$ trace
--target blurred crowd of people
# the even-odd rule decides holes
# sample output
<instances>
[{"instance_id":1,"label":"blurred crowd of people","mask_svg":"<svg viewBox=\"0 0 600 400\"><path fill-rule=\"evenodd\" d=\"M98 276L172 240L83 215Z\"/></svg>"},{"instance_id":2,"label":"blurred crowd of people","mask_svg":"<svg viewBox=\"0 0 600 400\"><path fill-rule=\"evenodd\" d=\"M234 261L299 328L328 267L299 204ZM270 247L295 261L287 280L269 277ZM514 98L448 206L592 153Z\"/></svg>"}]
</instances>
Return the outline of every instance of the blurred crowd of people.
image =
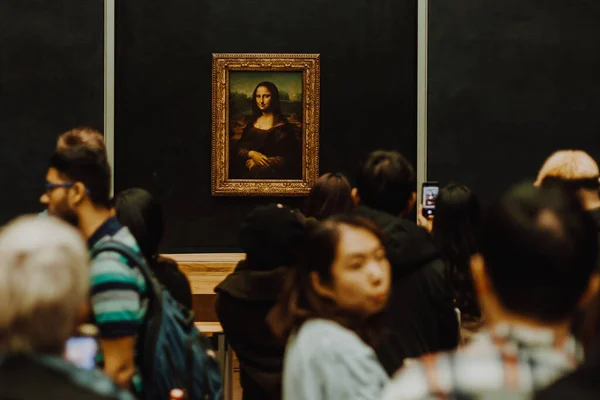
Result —
<instances>
[{"instance_id":1,"label":"blurred crowd of people","mask_svg":"<svg viewBox=\"0 0 600 400\"><path fill-rule=\"evenodd\" d=\"M598 164L581 150L561 150L551 155L540 169L535 182L520 182L484 207L470 187L454 182L439 189L433 216L423 213L417 202L416 170L398 151L378 150L368 155L359 165L352 182L342 173L325 173L314 185L302 211L278 204L256 207L240 226L239 246L247 256L217 288L216 312L228 341L238 357L244 399L462 399L495 398L585 399L600 396L600 305L599 288L600 188ZM94 252L106 242L117 242L144 258L154 277L183 310L193 310L190 284L175 262L158 254L166 223L158 199L142 188L130 188L111 197L110 167L101 133L81 127L61 135L48 164L45 190L40 199L46 209L41 215L17 217L0 231L0 368L0 398L15 399L62 398L92 399L147 398L154 381L146 373L151 362L142 348L152 319L150 283L133 259L113 251ZM91 327L97 348L78 347L84 326ZM408 219L417 207L417 223ZM94 359L81 361L86 350Z\"/></svg>"}]
</instances>

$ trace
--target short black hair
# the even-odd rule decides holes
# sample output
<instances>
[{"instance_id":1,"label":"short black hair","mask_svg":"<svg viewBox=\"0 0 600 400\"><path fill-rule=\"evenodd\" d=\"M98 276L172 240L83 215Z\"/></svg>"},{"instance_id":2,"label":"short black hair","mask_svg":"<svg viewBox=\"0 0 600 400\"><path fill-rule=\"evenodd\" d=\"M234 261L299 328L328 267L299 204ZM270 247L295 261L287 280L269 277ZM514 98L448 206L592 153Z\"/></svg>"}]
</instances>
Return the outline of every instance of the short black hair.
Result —
<instances>
[{"instance_id":1,"label":"short black hair","mask_svg":"<svg viewBox=\"0 0 600 400\"><path fill-rule=\"evenodd\" d=\"M123 226L127 227L133 235L139 245L142 252L146 259L150 260L158 254L159 246L164 235L165 227L165 221L161 205L155 197L149 192L141 188L130 188L118 193L115 197L115 206L117 217Z\"/></svg>"},{"instance_id":2,"label":"short black hair","mask_svg":"<svg viewBox=\"0 0 600 400\"><path fill-rule=\"evenodd\" d=\"M51 158L49 163L48 168L53 168L73 182L80 182L84 184L88 192L88 195L94 204L103 206L109 208L111 207L110 194L111 176L110 167L106 158L105 154L102 150L82 145L62 149L55 152Z\"/></svg>"},{"instance_id":3,"label":"short black hair","mask_svg":"<svg viewBox=\"0 0 600 400\"><path fill-rule=\"evenodd\" d=\"M377 150L369 154L365 162L361 164L356 176L356 185L362 204L375 209L398 215L404 210L411 196L416 190L416 175L413 166L403 155L396 151Z\"/></svg>"},{"instance_id":4,"label":"short black hair","mask_svg":"<svg viewBox=\"0 0 600 400\"><path fill-rule=\"evenodd\" d=\"M551 323L561 321L571 316L585 290L595 266L598 252L597 229L592 218L573 194L559 187L535 189L531 184L523 184L510 190L489 208L484 215L481 240L481 253L485 261L486 272L502 305L512 312L541 321Z\"/></svg>"},{"instance_id":5,"label":"short black hair","mask_svg":"<svg viewBox=\"0 0 600 400\"><path fill-rule=\"evenodd\" d=\"M548 176L543 179L541 183L541 187L559 186L563 186L563 189L575 193L581 190L599 190L600 188L599 176L593 177L573 179L568 179L556 176Z\"/></svg>"}]
</instances>

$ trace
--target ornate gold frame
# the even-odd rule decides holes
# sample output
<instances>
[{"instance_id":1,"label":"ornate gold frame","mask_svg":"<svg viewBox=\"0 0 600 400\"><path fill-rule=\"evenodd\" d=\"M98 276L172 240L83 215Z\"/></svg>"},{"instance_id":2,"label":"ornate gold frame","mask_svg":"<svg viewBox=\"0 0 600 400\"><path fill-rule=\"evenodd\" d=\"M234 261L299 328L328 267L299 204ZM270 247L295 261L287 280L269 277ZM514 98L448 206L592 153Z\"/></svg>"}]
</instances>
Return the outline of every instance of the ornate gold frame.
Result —
<instances>
[{"instance_id":1,"label":"ornate gold frame","mask_svg":"<svg viewBox=\"0 0 600 400\"><path fill-rule=\"evenodd\" d=\"M212 87L212 195L217 196L299 196L306 195L318 177L320 90L320 59L318 54L256 54L213 54ZM256 180L228 179L229 159L229 71L303 71L303 144L302 148L303 176L301 180Z\"/></svg>"}]
</instances>

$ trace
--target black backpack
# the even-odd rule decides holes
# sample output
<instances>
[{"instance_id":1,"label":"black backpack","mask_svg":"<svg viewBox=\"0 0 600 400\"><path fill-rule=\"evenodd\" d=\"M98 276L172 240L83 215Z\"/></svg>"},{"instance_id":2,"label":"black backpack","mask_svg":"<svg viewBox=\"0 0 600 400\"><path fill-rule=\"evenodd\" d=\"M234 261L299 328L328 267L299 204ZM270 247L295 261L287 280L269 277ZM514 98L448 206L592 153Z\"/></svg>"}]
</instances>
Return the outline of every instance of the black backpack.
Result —
<instances>
[{"instance_id":1,"label":"black backpack","mask_svg":"<svg viewBox=\"0 0 600 400\"><path fill-rule=\"evenodd\" d=\"M125 244L114 241L102 242L92 249L91 255L92 259L102 252L116 252L128 259L142 274L147 284L150 300L142 331L137 340L137 360L142 373L144 397L149 400L161 400L168 399L171 390L175 388L183 389L188 400L204 399L219 400L223 397L222 381L218 362L207 338L194 327L194 313L178 303L155 279L145 260Z\"/></svg>"}]
</instances>

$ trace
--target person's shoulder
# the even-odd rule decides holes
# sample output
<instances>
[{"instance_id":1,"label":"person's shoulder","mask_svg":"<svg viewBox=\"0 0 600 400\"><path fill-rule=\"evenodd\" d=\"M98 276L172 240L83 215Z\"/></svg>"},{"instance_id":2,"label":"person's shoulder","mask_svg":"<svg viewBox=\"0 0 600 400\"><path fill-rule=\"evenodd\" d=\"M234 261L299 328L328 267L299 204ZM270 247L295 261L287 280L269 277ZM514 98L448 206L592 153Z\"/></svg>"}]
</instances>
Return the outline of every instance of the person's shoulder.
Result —
<instances>
[{"instance_id":1,"label":"person's shoulder","mask_svg":"<svg viewBox=\"0 0 600 400\"><path fill-rule=\"evenodd\" d=\"M165 281L174 280L179 281L180 278L183 278L187 280L186 275L180 270L178 265L176 261L170 258L158 256L155 260L151 262L151 266L158 279L162 281L163 277Z\"/></svg>"},{"instance_id":2,"label":"person's shoulder","mask_svg":"<svg viewBox=\"0 0 600 400\"><path fill-rule=\"evenodd\" d=\"M100 251L92 260L92 274L109 271L130 274L133 261L128 259L125 255L111 250L104 251ZM128 228L123 227L117 232L111 236L108 235L100 239L94 246L92 250L100 247L104 244L111 241L119 242L130 248L133 252L139 256L141 256L141 252L140 247Z\"/></svg>"},{"instance_id":3,"label":"person's shoulder","mask_svg":"<svg viewBox=\"0 0 600 400\"><path fill-rule=\"evenodd\" d=\"M396 236L402 237L407 236L414 236L423 237L426 232L413 222L400 216L393 215L389 213L361 205L355 209L355 213L358 215L371 220L381 228L392 239Z\"/></svg>"},{"instance_id":4,"label":"person's shoulder","mask_svg":"<svg viewBox=\"0 0 600 400\"><path fill-rule=\"evenodd\" d=\"M426 369L422 361L416 360L412 360L395 374L386 386L382 396L382 400L396 400L401 399L405 400L420 399L424 399L428 398L430 391Z\"/></svg>"},{"instance_id":5,"label":"person's shoulder","mask_svg":"<svg viewBox=\"0 0 600 400\"><path fill-rule=\"evenodd\" d=\"M388 235L393 232L400 232L404 231L404 225L402 220L399 216L395 216L391 214L367 206L361 205L354 210L354 214L361 217L368 219L372 221Z\"/></svg>"},{"instance_id":6,"label":"person's shoulder","mask_svg":"<svg viewBox=\"0 0 600 400\"><path fill-rule=\"evenodd\" d=\"M26 374L39 385L35 390L27 392L31 394L45 391L46 395L52 392L70 393L69 398L96 400L108 399L121 400L133 400L134 398L131 394L122 390L100 370L86 370L79 368L59 357L39 355L11 356L5 366L0 367L9 369L4 376L17 376L21 374ZM17 384L16 386L0 388L0 397L16 398L14 393L19 393L19 388ZM22 393L24 398L32 398Z\"/></svg>"},{"instance_id":7,"label":"person's shoulder","mask_svg":"<svg viewBox=\"0 0 600 400\"><path fill-rule=\"evenodd\" d=\"M296 339L298 347L319 357L337 357L341 356L348 357L360 357L370 355L373 353L372 349L365 344L356 333L346 328L335 322L328 320L315 318L307 321L300 327Z\"/></svg>"},{"instance_id":8,"label":"person's shoulder","mask_svg":"<svg viewBox=\"0 0 600 400\"><path fill-rule=\"evenodd\" d=\"M301 124L291 122L288 118L284 117L283 117L282 121L282 125L284 129L289 130L295 132L299 130L301 130Z\"/></svg>"},{"instance_id":9,"label":"person's shoulder","mask_svg":"<svg viewBox=\"0 0 600 400\"><path fill-rule=\"evenodd\" d=\"M70 378L73 384L77 385L91 394L98 398L120 400L135 400L134 396L127 392L122 390L99 370L88 371L77 369L70 374Z\"/></svg>"},{"instance_id":10,"label":"person's shoulder","mask_svg":"<svg viewBox=\"0 0 600 400\"><path fill-rule=\"evenodd\" d=\"M345 341L351 341L360 340L356 334L350 330L335 322L326 319L312 318L303 323L298 332L298 337L308 341L325 342L329 343L331 337Z\"/></svg>"},{"instance_id":11,"label":"person's shoulder","mask_svg":"<svg viewBox=\"0 0 600 400\"><path fill-rule=\"evenodd\" d=\"M427 399L432 397L434 393L441 394L451 394L454 390L454 377L456 373L453 369L457 364L455 359L460 352L454 351L452 352L442 352L425 355L417 359L406 359L404 366L395 373L386 388L383 398L384 400L399 399L407 400L418 399Z\"/></svg>"},{"instance_id":12,"label":"person's shoulder","mask_svg":"<svg viewBox=\"0 0 600 400\"><path fill-rule=\"evenodd\" d=\"M487 335L479 335L478 339L466 346L457 350L426 355L418 359L405 361L405 366L394 375L385 392L383 400L400 399L422 399L431 398L433 394L443 395L447 397L456 393L473 394L489 393L504 389L504 382L505 371L497 350L488 341Z\"/></svg>"},{"instance_id":13,"label":"person's shoulder","mask_svg":"<svg viewBox=\"0 0 600 400\"><path fill-rule=\"evenodd\" d=\"M111 241L112 240L119 242L131 248L136 254L142 254L138 243L133 235L127 227L123 227L111 237Z\"/></svg>"}]
</instances>

